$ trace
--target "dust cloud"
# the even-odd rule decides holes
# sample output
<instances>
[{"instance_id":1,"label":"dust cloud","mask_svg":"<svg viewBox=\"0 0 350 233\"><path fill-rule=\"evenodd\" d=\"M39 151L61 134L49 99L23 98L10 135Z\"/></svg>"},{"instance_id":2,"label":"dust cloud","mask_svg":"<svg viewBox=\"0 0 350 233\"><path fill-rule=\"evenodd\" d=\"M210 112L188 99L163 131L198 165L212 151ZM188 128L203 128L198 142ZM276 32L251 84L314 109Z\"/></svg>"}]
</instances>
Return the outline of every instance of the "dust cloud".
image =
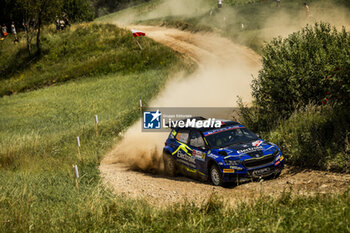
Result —
<instances>
[{"instance_id":1,"label":"dust cloud","mask_svg":"<svg viewBox=\"0 0 350 233\"><path fill-rule=\"evenodd\" d=\"M184 53L189 54L199 62L199 68L189 76L179 73L174 77L170 79L161 92L149 105L152 107L233 107L236 103L238 95L247 103L251 102L250 89L250 84L252 79L252 75L256 75L260 67L260 58L254 52L247 48L235 45L230 41L212 34L194 34L173 29L168 29L145 26L142 29L152 38L171 47L175 50L180 50ZM118 163L122 162L128 164L133 169L151 172L162 172L162 150L165 140L169 133L141 133L141 121L137 121L125 134L122 141L113 149L105 162L112 163Z\"/></svg>"},{"instance_id":2,"label":"dust cloud","mask_svg":"<svg viewBox=\"0 0 350 233\"><path fill-rule=\"evenodd\" d=\"M244 103L251 103L251 91L250 84L253 76L257 76L258 71L261 67L260 57L251 50L242 46L237 45L228 40L213 34L195 34L174 29L137 25L138 29L145 31L149 37L172 48L177 51L187 55L199 64L198 70L188 76L179 73L169 80L162 92L148 105L152 107L231 107L235 106L238 96L242 97ZM131 169L157 173L162 172L162 148L169 133L142 133L140 120L126 131L121 141L102 162L108 164L121 162L129 165ZM317 21L329 22L338 27L349 24L349 15L346 9L333 5L328 7L326 13L324 6L313 4L309 7L311 15L307 20L302 7L299 15L293 16L288 12L282 10L264 19L266 25L259 32L260 37L269 40L276 36L286 36L308 24L312 24ZM146 19L176 15L190 15L201 14L211 8L204 1L176 0L169 0L143 14L141 19ZM116 19L118 25L128 24L134 22L140 12ZM217 15L215 19L226 19L232 21L237 20L234 12L222 11L221 15Z\"/></svg>"},{"instance_id":3,"label":"dust cloud","mask_svg":"<svg viewBox=\"0 0 350 233\"><path fill-rule=\"evenodd\" d=\"M301 6L300 11L296 14L292 14L286 10L281 10L272 15L266 19L264 25L261 30L259 36L265 40L265 41L269 41L275 37L281 36L283 38L294 32L298 31L308 25L312 26L313 25L318 22L324 22L329 24L335 27L339 30L343 27L349 28L350 20L350 11L346 8L335 4L330 2L322 2L318 3L316 2L309 5L310 9L310 15L307 17L305 8Z\"/></svg>"},{"instance_id":4,"label":"dust cloud","mask_svg":"<svg viewBox=\"0 0 350 233\"><path fill-rule=\"evenodd\" d=\"M206 0L159 0L151 4L147 7L138 9L136 7L133 11L128 10L119 14L113 21L119 25L129 25L136 22L136 21L153 19L172 16L194 17L205 13L209 11L214 3Z\"/></svg>"}]
</instances>

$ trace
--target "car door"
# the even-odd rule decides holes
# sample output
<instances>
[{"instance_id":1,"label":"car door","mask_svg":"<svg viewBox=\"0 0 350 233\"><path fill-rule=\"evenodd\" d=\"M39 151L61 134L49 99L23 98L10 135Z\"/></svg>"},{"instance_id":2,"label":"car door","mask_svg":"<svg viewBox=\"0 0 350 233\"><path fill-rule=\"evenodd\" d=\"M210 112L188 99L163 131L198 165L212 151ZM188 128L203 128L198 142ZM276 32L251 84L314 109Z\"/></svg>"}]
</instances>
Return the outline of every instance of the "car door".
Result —
<instances>
[{"instance_id":1,"label":"car door","mask_svg":"<svg viewBox=\"0 0 350 233\"><path fill-rule=\"evenodd\" d=\"M206 173L206 164L205 160L206 156L206 147L205 142L202 135L198 130L194 129L195 130L191 130L189 140L189 145L192 151L192 157L194 158L196 165L196 169L201 175L201 173L204 174Z\"/></svg>"},{"instance_id":2,"label":"car door","mask_svg":"<svg viewBox=\"0 0 350 233\"><path fill-rule=\"evenodd\" d=\"M176 135L176 139L177 147L173 153L176 157L177 162L182 165L189 169L194 170L196 169L196 164L195 160L192 156L192 149L188 146L189 138L190 131L186 129L179 129L178 133Z\"/></svg>"}]
</instances>

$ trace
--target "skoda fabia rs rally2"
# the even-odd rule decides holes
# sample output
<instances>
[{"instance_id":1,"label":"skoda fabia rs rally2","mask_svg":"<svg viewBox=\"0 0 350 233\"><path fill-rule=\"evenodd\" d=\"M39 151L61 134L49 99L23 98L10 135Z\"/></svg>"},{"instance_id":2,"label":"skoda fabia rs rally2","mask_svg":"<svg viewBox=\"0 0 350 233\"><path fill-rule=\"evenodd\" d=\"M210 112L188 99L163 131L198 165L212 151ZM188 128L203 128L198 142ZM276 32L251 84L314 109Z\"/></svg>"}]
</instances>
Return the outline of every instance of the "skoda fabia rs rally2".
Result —
<instances>
[{"instance_id":1,"label":"skoda fabia rs rally2","mask_svg":"<svg viewBox=\"0 0 350 233\"><path fill-rule=\"evenodd\" d=\"M209 180L216 186L222 185L229 182L243 182L258 178L279 176L284 166L284 159L279 148L275 144L265 141L242 125L233 121L221 121L220 127L173 127L163 149L164 169L167 174L173 176L179 173L188 176L205 180ZM201 117L196 120L206 120ZM192 118L186 120L194 120Z\"/></svg>"}]
</instances>

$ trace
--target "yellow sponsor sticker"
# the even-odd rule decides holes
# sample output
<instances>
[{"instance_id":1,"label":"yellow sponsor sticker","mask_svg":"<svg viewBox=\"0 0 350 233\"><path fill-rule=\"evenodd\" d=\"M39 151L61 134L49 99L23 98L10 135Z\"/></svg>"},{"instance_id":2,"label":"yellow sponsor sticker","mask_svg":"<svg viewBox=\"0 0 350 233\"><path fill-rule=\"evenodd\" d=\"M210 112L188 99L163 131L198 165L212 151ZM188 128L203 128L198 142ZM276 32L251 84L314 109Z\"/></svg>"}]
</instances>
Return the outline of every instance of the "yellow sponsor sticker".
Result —
<instances>
[{"instance_id":1,"label":"yellow sponsor sticker","mask_svg":"<svg viewBox=\"0 0 350 233\"><path fill-rule=\"evenodd\" d=\"M233 173L236 171L233 169L223 169L223 172L226 173Z\"/></svg>"},{"instance_id":2,"label":"yellow sponsor sticker","mask_svg":"<svg viewBox=\"0 0 350 233\"><path fill-rule=\"evenodd\" d=\"M280 158L280 160L281 162L284 158L282 155Z\"/></svg>"}]
</instances>

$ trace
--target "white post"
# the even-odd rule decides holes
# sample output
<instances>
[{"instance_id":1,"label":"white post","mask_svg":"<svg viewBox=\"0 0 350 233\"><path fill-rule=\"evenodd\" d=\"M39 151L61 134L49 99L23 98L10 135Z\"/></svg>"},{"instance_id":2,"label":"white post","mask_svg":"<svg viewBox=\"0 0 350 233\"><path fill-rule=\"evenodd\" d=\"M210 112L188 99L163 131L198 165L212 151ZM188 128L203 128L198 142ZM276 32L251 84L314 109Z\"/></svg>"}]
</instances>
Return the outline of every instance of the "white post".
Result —
<instances>
[{"instance_id":1,"label":"white post","mask_svg":"<svg viewBox=\"0 0 350 233\"><path fill-rule=\"evenodd\" d=\"M96 132L96 136L98 136L98 117L99 116L95 115L95 124Z\"/></svg>"},{"instance_id":2,"label":"white post","mask_svg":"<svg viewBox=\"0 0 350 233\"><path fill-rule=\"evenodd\" d=\"M77 190L79 193L79 182L78 184L79 173L77 165L73 165L74 170L75 174L75 181Z\"/></svg>"},{"instance_id":3,"label":"white post","mask_svg":"<svg viewBox=\"0 0 350 233\"><path fill-rule=\"evenodd\" d=\"M135 40L140 49L141 51L142 49L142 48L138 40L135 38Z\"/></svg>"},{"instance_id":4,"label":"white post","mask_svg":"<svg viewBox=\"0 0 350 233\"><path fill-rule=\"evenodd\" d=\"M81 157L80 150L80 140L78 135L77 138L77 142L78 156L79 161Z\"/></svg>"},{"instance_id":5,"label":"white post","mask_svg":"<svg viewBox=\"0 0 350 233\"><path fill-rule=\"evenodd\" d=\"M140 110L141 115L142 113L142 106L143 108L142 104L142 100L141 98L139 102Z\"/></svg>"},{"instance_id":6,"label":"white post","mask_svg":"<svg viewBox=\"0 0 350 233\"><path fill-rule=\"evenodd\" d=\"M77 165L74 165L75 177L77 180L79 177L79 173Z\"/></svg>"}]
</instances>

